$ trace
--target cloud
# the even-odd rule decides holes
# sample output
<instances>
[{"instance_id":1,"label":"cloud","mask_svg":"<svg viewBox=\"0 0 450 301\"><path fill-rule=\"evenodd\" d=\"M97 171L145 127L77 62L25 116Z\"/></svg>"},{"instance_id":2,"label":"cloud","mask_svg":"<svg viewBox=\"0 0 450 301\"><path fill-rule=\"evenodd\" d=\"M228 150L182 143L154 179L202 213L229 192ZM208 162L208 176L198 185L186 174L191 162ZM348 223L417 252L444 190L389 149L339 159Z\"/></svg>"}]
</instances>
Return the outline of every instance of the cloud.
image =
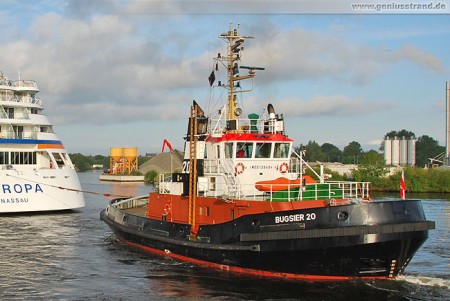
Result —
<instances>
[{"instance_id":1,"label":"cloud","mask_svg":"<svg viewBox=\"0 0 450 301\"><path fill-rule=\"evenodd\" d=\"M418 66L438 74L442 74L445 70L443 62L438 58L430 53L426 53L415 47L411 45L403 45L400 49L394 52L392 56L394 61L405 60L410 61L418 65Z\"/></svg>"},{"instance_id":2,"label":"cloud","mask_svg":"<svg viewBox=\"0 0 450 301\"><path fill-rule=\"evenodd\" d=\"M66 9L70 14L65 16L60 12L40 14L32 20L25 34L12 41L0 43L0 66L8 71L21 69L23 77L37 80L47 113L55 123L73 123L106 124L150 119L159 120L174 118L180 119L186 116L185 108L197 97L208 98L207 78L211 68L211 53L224 52L225 43L216 40L217 32L215 28L199 34L202 25L211 23L211 17L204 17L179 15L167 17L145 15L148 1L71 1ZM295 88L299 82L307 80L318 81L324 80L356 86L365 86L390 68L381 49L344 40L323 31L306 30L299 25L291 28L283 28L269 21L267 17L258 18L252 17L255 22L248 22L243 33L256 35L256 40L249 40L243 52L243 60L246 64L266 67L267 71L260 73L256 83L266 91L279 89L280 83L290 87L289 95L296 93ZM281 110L297 116L318 116L328 114L343 116L373 112L378 110L392 108L393 104L353 98L344 95L326 96L319 95L306 100L286 96L277 103ZM408 44L392 54L393 62L405 60L427 70L439 71L443 64L438 58ZM174 12L182 5L182 1L166 3L157 1L151 5L179 6L163 8ZM246 99L247 107L258 107L256 100ZM215 38L212 42L207 41L208 37ZM228 29L221 27L221 32Z\"/></svg>"},{"instance_id":3,"label":"cloud","mask_svg":"<svg viewBox=\"0 0 450 301\"><path fill-rule=\"evenodd\" d=\"M269 81L276 80L282 81L291 80L316 79L314 80L329 79L342 83L350 83L358 85L364 85L374 80L383 73L389 72L389 68L393 68L389 61L396 62L402 60L415 64L423 69L441 74L444 69L442 61L434 55L423 51L411 45L406 45L394 52L390 58L386 56L386 51L381 47L371 47L367 45L354 43L341 38L336 37L325 32L318 32L297 28L283 30L275 25L269 28L263 27L264 32L259 30L258 39L251 41L253 47L245 53L245 58L249 57L255 61L265 62L267 69L272 71L270 75L263 75L263 80Z\"/></svg>"},{"instance_id":4,"label":"cloud","mask_svg":"<svg viewBox=\"0 0 450 301\"><path fill-rule=\"evenodd\" d=\"M296 98L287 98L276 102L276 111L285 112L285 116L299 116L312 118L320 116L327 116L331 117L336 116L342 116L363 115L394 108L395 104L380 101L374 102L356 98L352 99L346 96L340 95L333 96L315 96L308 100L303 100Z\"/></svg>"}]
</instances>

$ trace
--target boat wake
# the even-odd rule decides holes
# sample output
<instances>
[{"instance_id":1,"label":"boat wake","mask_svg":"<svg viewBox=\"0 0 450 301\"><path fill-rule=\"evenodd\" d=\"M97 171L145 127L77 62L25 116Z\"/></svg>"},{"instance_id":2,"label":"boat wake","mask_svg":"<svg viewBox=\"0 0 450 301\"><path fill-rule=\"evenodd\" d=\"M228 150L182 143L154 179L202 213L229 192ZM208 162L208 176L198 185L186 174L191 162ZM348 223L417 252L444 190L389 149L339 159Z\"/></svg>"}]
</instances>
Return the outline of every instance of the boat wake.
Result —
<instances>
[{"instance_id":1,"label":"boat wake","mask_svg":"<svg viewBox=\"0 0 450 301\"><path fill-rule=\"evenodd\" d=\"M382 292L392 300L414 300L418 301L443 300L449 300L450 296L450 279L446 279L437 277L431 277L420 275L403 275L398 277L392 281L383 281L365 282L365 285L376 291Z\"/></svg>"},{"instance_id":2,"label":"boat wake","mask_svg":"<svg viewBox=\"0 0 450 301\"><path fill-rule=\"evenodd\" d=\"M425 286L438 287L446 288L450 290L450 279L439 278L435 277L430 277L419 275L403 275L397 277L397 281L404 281L412 284Z\"/></svg>"}]
</instances>

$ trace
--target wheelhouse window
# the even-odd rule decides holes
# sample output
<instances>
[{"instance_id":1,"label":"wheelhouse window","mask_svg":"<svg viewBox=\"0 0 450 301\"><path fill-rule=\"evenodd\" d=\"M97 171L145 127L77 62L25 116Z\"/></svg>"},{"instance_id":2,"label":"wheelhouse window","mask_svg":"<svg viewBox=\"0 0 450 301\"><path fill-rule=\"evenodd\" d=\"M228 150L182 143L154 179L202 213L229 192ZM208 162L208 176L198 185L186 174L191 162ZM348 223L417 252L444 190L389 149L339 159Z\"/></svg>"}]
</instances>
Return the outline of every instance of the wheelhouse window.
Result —
<instances>
[{"instance_id":1,"label":"wheelhouse window","mask_svg":"<svg viewBox=\"0 0 450 301\"><path fill-rule=\"evenodd\" d=\"M236 158L250 158L252 157L253 149L253 143L238 142L236 145Z\"/></svg>"},{"instance_id":2,"label":"wheelhouse window","mask_svg":"<svg viewBox=\"0 0 450 301\"><path fill-rule=\"evenodd\" d=\"M232 158L233 156L233 143L225 143L225 157L228 158Z\"/></svg>"},{"instance_id":3,"label":"wheelhouse window","mask_svg":"<svg viewBox=\"0 0 450 301\"><path fill-rule=\"evenodd\" d=\"M259 143L256 143L256 153L255 157L258 158L270 158L271 155L271 151L272 143L261 142L257 142Z\"/></svg>"},{"instance_id":4,"label":"wheelhouse window","mask_svg":"<svg viewBox=\"0 0 450 301\"><path fill-rule=\"evenodd\" d=\"M289 150L290 144L288 143L275 143L274 154L274 158L288 158L289 156Z\"/></svg>"}]
</instances>

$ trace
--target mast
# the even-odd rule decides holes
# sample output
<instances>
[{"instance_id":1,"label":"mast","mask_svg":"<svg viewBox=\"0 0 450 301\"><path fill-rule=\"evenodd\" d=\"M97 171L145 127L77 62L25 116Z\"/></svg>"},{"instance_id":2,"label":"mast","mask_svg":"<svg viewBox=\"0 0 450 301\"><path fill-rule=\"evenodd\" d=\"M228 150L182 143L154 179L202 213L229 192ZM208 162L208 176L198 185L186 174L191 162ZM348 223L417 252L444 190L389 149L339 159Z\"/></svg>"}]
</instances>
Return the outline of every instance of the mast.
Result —
<instances>
[{"instance_id":1,"label":"mast","mask_svg":"<svg viewBox=\"0 0 450 301\"><path fill-rule=\"evenodd\" d=\"M236 93L250 92L252 90L236 90L241 87L239 81L255 77L255 70L263 70L265 68L244 66L239 66L242 51L245 50L243 46L245 39L253 39L255 36L245 36L240 34L240 25L234 30L233 25L231 22L229 31L219 36L227 42L227 55L223 56L219 53L217 58L215 59L216 63L216 71L217 69L217 61L226 64L227 70L228 83L224 85L219 84L219 86L229 89L227 103L227 127L232 130L237 130L237 121L242 112L242 111L238 106ZM239 74L239 69L249 69L249 74L241 76Z\"/></svg>"},{"instance_id":2,"label":"mast","mask_svg":"<svg viewBox=\"0 0 450 301\"><path fill-rule=\"evenodd\" d=\"M196 208L197 184L197 141L198 143L197 134L197 104L196 103L191 107L190 126L190 141L189 150L190 154L189 159L190 164L189 177L189 208L188 221L191 226L191 236L196 236L197 230L195 218Z\"/></svg>"}]
</instances>

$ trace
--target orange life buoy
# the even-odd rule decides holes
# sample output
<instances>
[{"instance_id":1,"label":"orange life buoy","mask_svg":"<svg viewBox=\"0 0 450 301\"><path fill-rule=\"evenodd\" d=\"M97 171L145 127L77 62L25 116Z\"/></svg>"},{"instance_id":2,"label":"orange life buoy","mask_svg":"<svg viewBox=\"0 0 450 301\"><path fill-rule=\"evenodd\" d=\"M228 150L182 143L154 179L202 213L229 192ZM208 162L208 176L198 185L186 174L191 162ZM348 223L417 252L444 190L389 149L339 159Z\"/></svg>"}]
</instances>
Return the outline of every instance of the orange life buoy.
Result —
<instances>
[{"instance_id":1,"label":"orange life buoy","mask_svg":"<svg viewBox=\"0 0 450 301\"><path fill-rule=\"evenodd\" d=\"M235 170L236 174L242 174L244 172L245 168L243 164L244 163L239 163L235 166Z\"/></svg>"},{"instance_id":2,"label":"orange life buoy","mask_svg":"<svg viewBox=\"0 0 450 301\"><path fill-rule=\"evenodd\" d=\"M171 211L171 204L170 200L168 201L167 201L164 207L164 210L166 214L169 214Z\"/></svg>"},{"instance_id":3,"label":"orange life buoy","mask_svg":"<svg viewBox=\"0 0 450 301\"><path fill-rule=\"evenodd\" d=\"M289 167L287 163L285 162L286 163L282 163L279 167L279 171L284 174L285 173L288 171Z\"/></svg>"}]
</instances>

